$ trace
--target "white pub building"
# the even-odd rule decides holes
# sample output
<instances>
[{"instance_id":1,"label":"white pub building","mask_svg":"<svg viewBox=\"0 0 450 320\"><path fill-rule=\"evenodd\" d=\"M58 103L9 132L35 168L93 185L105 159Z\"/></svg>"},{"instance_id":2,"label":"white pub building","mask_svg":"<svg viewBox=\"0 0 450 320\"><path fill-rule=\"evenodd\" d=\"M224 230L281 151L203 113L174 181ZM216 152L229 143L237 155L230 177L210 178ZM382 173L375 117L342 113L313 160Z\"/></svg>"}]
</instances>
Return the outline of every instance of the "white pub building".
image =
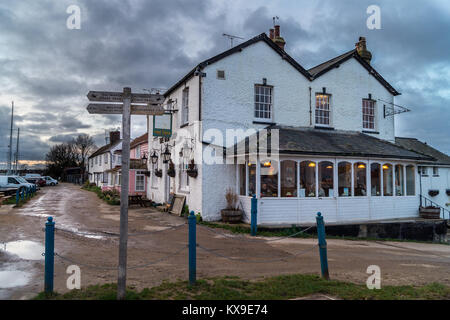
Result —
<instances>
[{"instance_id":1,"label":"white pub building","mask_svg":"<svg viewBox=\"0 0 450 320\"><path fill-rule=\"evenodd\" d=\"M172 111L171 124L171 137L165 140L152 135L154 120L149 119L149 151L155 163L149 162L151 174L147 197L158 202L167 202L171 193L185 195L189 210L200 212L204 220L221 220L220 210L226 208L225 193L228 188L233 188L239 196L240 206L245 211L244 220L249 221L251 196L255 194L258 201L258 225L288 225L314 222L319 210L327 223L353 223L419 216L420 192L417 167L437 160L430 156L396 145L394 119L397 112L393 97L401 94L377 72L371 63L372 54L366 49L366 39L361 37L354 49L310 69L306 70L284 50L285 42L277 25L268 36L263 33L199 64L165 93L165 107ZM253 148L248 143L246 148L232 148L237 141L227 141L226 129L278 130L278 150L271 150L271 158L249 151ZM207 164L204 154L224 157L227 164ZM174 164L163 163L163 153L170 156ZM192 175L191 161L195 163L196 174ZM171 165L176 174L167 175ZM182 138L187 131L191 138Z\"/></svg>"}]
</instances>

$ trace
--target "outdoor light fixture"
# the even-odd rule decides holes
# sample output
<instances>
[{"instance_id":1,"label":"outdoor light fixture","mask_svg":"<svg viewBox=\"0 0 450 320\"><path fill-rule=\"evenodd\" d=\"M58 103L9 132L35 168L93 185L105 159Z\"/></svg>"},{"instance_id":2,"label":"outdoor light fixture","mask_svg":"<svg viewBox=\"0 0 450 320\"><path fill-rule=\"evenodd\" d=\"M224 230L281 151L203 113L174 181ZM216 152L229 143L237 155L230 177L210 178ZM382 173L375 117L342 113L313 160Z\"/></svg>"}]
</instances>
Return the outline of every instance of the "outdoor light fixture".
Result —
<instances>
[{"instance_id":1,"label":"outdoor light fixture","mask_svg":"<svg viewBox=\"0 0 450 320\"><path fill-rule=\"evenodd\" d=\"M147 157L147 153L144 153L142 159L141 157L142 164L146 164L148 159Z\"/></svg>"},{"instance_id":2,"label":"outdoor light fixture","mask_svg":"<svg viewBox=\"0 0 450 320\"><path fill-rule=\"evenodd\" d=\"M334 168L330 165L325 168L330 169Z\"/></svg>"},{"instance_id":3,"label":"outdoor light fixture","mask_svg":"<svg viewBox=\"0 0 450 320\"><path fill-rule=\"evenodd\" d=\"M314 167L317 165L313 162L311 162L307 165L310 167Z\"/></svg>"},{"instance_id":4,"label":"outdoor light fixture","mask_svg":"<svg viewBox=\"0 0 450 320\"><path fill-rule=\"evenodd\" d=\"M150 156L152 164L156 164L158 160L158 156L154 150L151 156Z\"/></svg>"},{"instance_id":5,"label":"outdoor light fixture","mask_svg":"<svg viewBox=\"0 0 450 320\"><path fill-rule=\"evenodd\" d=\"M271 162L269 161L267 161L263 163L263 166L266 167L270 167L271 166Z\"/></svg>"},{"instance_id":6,"label":"outdoor light fixture","mask_svg":"<svg viewBox=\"0 0 450 320\"><path fill-rule=\"evenodd\" d=\"M168 163L171 157L171 154L167 145L166 148L164 152L162 154L163 159L163 163Z\"/></svg>"},{"instance_id":7,"label":"outdoor light fixture","mask_svg":"<svg viewBox=\"0 0 450 320\"><path fill-rule=\"evenodd\" d=\"M389 169L389 166L387 165L383 165L382 168L385 169Z\"/></svg>"},{"instance_id":8,"label":"outdoor light fixture","mask_svg":"<svg viewBox=\"0 0 450 320\"><path fill-rule=\"evenodd\" d=\"M365 165L363 164L359 164L357 167L357 168L362 169L366 168L365 167Z\"/></svg>"}]
</instances>

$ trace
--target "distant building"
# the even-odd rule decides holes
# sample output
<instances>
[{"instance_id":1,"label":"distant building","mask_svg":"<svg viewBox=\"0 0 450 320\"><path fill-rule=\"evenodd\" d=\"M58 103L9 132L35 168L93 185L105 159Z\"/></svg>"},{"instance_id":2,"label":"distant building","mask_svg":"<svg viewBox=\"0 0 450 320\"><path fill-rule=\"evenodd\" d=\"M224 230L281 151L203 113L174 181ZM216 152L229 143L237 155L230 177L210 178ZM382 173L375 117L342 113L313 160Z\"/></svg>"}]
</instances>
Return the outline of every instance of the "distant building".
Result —
<instances>
[{"instance_id":1,"label":"distant building","mask_svg":"<svg viewBox=\"0 0 450 320\"><path fill-rule=\"evenodd\" d=\"M409 150L435 158L437 160L433 162L423 162L418 164L418 176L420 193L442 207L450 209L450 157L427 144L414 138L410 138L396 137L396 144L397 144Z\"/></svg>"},{"instance_id":2,"label":"distant building","mask_svg":"<svg viewBox=\"0 0 450 320\"><path fill-rule=\"evenodd\" d=\"M109 177L108 172L110 170L118 164L122 163L120 157L114 152L121 149L122 141L120 138L120 131L111 131L110 134L110 143L105 145L101 147L88 157L88 178L90 183L95 183L98 187L106 186L110 183L108 180Z\"/></svg>"}]
</instances>

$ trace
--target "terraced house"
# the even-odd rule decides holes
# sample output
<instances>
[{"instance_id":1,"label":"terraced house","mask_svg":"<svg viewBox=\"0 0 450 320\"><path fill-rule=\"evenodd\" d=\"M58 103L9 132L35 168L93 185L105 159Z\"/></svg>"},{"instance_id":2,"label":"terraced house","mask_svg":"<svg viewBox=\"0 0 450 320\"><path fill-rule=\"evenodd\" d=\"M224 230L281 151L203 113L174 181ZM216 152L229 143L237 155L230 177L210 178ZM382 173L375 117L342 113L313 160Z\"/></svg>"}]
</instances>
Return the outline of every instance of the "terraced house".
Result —
<instances>
[{"instance_id":1,"label":"terraced house","mask_svg":"<svg viewBox=\"0 0 450 320\"><path fill-rule=\"evenodd\" d=\"M268 36L263 33L197 65L165 93L165 107L172 115L170 122L171 137L159 138L159 128L153 127L154 121L149 119L149 145L154 161L149 163L151 174L147 194L149 198L159 202L167 202L171 193L185 195L189 209L201 213L204 220L220 220L220 210L226 208L225 193L230 186L238 193L241 207L249 221L251 196L255 195L258 201L258 224L293 224L314 222L316 213L320 210L328 223L347 223L419 216L420 192L418 165L431 165L437 161L433 156L415 151L396 143L394 117L404 109L395 105L395 99L400 93L377 72L372 62L372 53L368 51L365 38L361 37L353 49L310 69L306 69L285 51L286 41L280 36L280 26L275 26ZM276 158L252 152L250 142L243 148L234 147L238 141L225 139L227 129L244 130L277 130L279 149L270 151ZM225 159L227 164L208 164L204 155L211 155ZM169 154L170 162L164 161ZM190 174L195 168L195 175Z\"/></svg>"}]
</instances>

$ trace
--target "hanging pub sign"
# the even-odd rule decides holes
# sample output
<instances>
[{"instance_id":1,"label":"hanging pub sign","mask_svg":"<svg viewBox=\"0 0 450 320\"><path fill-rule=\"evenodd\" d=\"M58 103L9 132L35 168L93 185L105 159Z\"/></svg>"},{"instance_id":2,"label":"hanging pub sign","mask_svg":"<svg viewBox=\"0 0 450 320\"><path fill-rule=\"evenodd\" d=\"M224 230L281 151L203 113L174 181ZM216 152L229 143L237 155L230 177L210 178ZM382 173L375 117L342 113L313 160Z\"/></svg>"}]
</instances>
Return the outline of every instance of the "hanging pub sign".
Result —
<instances>
[{"instance_id":1,"label":"hanging pub sign","mask_svg":"<svg viewBox=\"0 0 450 320\"><path fill-rule=\"evenodd\" d=\"M172 133L172 114L165 114L161 115L157 115L153 116L153 136L156 136L170 138Z\"/></svg>"}]
</instances>

